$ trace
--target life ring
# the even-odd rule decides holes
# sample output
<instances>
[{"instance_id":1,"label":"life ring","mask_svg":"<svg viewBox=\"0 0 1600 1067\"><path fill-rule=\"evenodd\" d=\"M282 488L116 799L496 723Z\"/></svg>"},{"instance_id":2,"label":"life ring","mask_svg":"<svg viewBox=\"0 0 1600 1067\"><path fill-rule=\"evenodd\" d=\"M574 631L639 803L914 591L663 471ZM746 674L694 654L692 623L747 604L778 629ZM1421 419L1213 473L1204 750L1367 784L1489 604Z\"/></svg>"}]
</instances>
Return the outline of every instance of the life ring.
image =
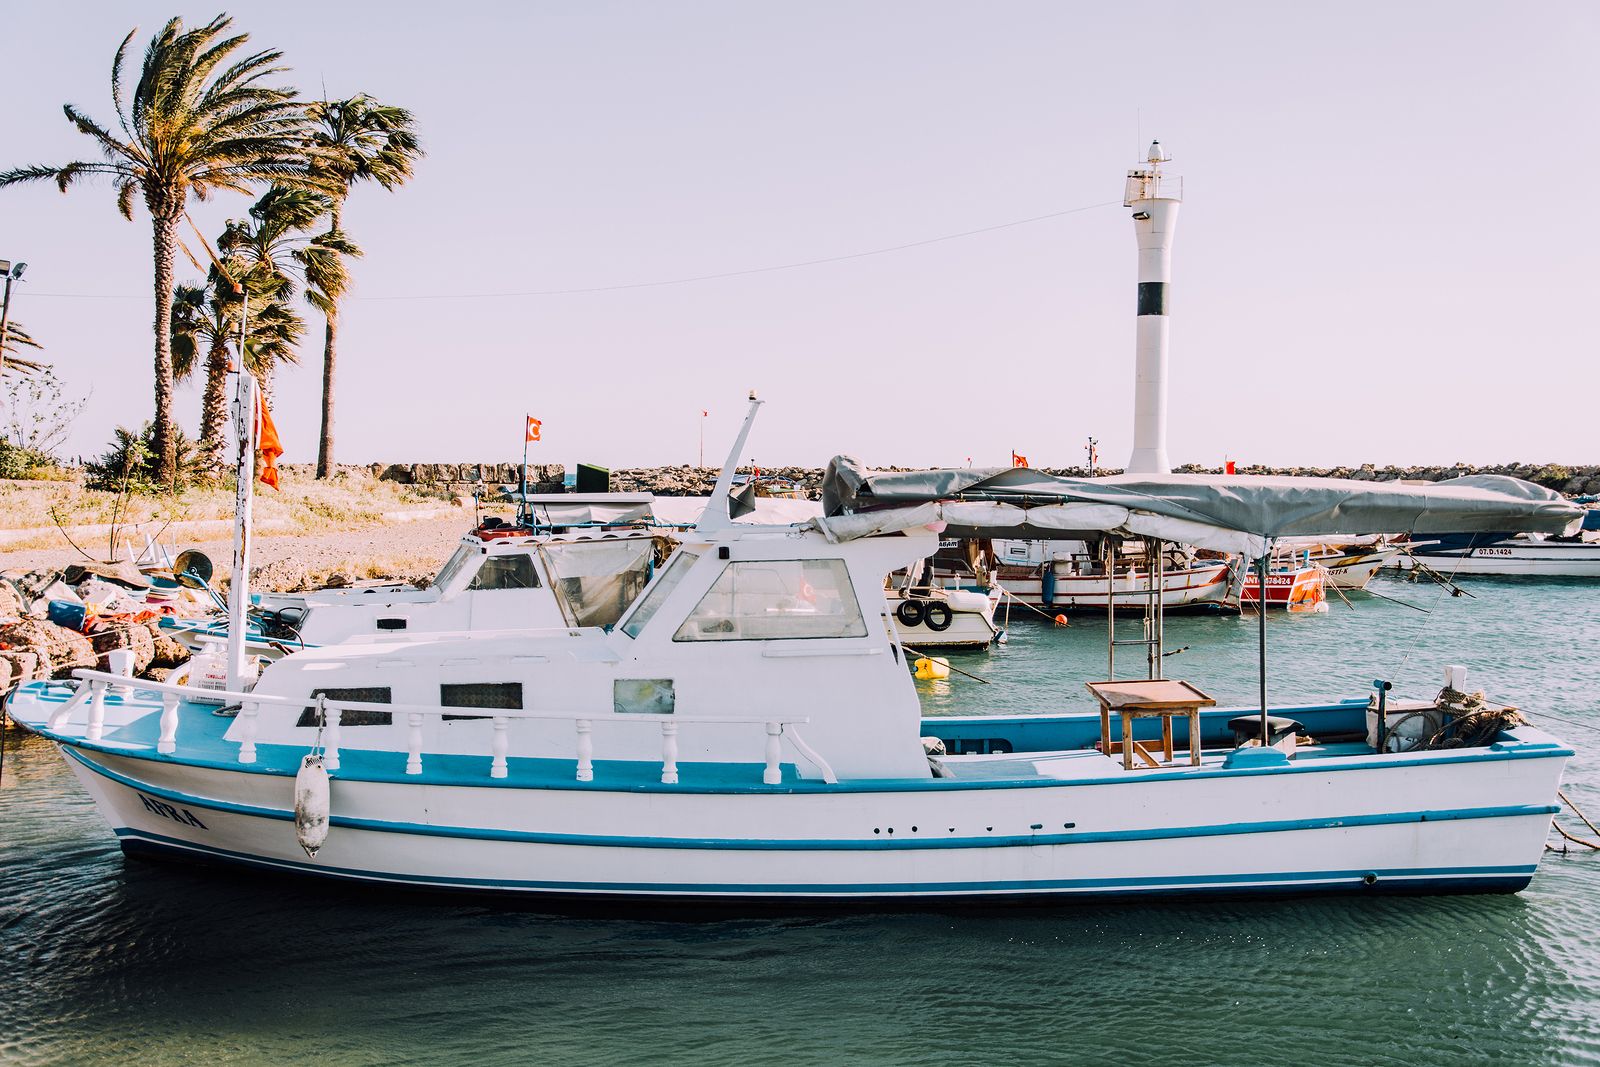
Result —
<instances>
[{"instance_id":1,"label":"life ring","mask_svg":"<svg viewBox=\"0 0 1600 1067\"><path fill-rule=\"evenodd\" d=\"M947 604L935 601L927 604L923 611L923 620L928 629L937 632L942 632L949 628L953 620L953 612Z\"/></svg>"},{"instance_id":2,"label":"life ring","mask_svg":"<svg viewBox=\"0 0 1600 1067\"><path fill-rule=\"evenodd\" d=\"M924 605L922 601L908 599L903 601L896 609L896 617L901 624L909 628L913 628L921 624L924 618Z\"/></svg>"}]
</instances>

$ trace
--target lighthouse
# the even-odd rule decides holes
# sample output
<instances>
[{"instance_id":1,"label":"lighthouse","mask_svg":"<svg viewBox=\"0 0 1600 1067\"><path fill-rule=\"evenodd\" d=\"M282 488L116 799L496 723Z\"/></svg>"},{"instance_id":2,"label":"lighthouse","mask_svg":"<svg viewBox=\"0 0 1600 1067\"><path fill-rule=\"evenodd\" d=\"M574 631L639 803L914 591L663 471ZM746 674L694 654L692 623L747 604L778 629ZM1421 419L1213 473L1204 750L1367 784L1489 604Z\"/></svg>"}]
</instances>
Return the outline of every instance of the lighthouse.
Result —
<instances>
[{"instance_id":1,"label":"lighthouse","mask_svg":"<svg viewBox=\"0 0 1600 1067\"><path fill-rule=\"evenodd\" d=\"M1159 142L1152 142L1145 163L1128 171L1123 205L1132 209L1138 248L1138 268L1134 446L1126 471L1136 474L1170 474L1166 437L1168 344L1172 242L1181 201L1181 184L1173 178L1163 178L1160 167L1170 158L1164 155Z\"/></svg>"}]
</instances>

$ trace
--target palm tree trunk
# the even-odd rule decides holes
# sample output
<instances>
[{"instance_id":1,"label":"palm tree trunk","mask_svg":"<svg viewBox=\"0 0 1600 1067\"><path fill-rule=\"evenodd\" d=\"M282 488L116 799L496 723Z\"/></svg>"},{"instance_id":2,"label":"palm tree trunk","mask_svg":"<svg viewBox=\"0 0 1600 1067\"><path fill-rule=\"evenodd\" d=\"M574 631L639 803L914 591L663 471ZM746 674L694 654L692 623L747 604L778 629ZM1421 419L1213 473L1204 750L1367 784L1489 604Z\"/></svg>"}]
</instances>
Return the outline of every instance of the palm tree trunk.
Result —
<instances>
[{"instance_id":1,"label":"palm tree trunk","mask_svg":"<svg viewBox=\"0 0 1600 1067\"><path fill-rule=\"evenodd\" d=\"M226 463L228 407L226 380L228 365L227 340L221 337L212 340L206 363L206 377L202 402L200 456L206 470L220 472Z\"/></svg>"},{"instance_id":2,"label":"palm tree trunk","mask_svg":"<svg viewBox=\"0 0 1600 1067\"><path fill-rule=\"evenodd\" d=\"M321 479L331 476L334 464L334 393L337 329L337 306L328 311L326 318L324 361L323 373L321 426L316 476Z\"/></svg>"},{"instance_id":3,"label":"palm tree trunk","mask_svg":"<svg viewBox=\"0 0 1600 1067\"><path fill-rule=\"evenodd\" d=\"M177 483L176 437L173 416L174 379L171 346L171 319L177 216L153 215L154 287L156 311L154 323L155 341L155 396L154 449L162 482L175 488Z\"/></svg>"},{"instance_id":4,"label":"palm tree trunk","mask_svg":"<svg viewBox=\"0 0 1600 1067\"><path fill-rule=\"evenodd\" d=\"M257 382L262 404L270 412L275 407L274 394L274 385L273 376L275 371L275 367L265 367L257 376Z\"/></svg>"},{"instance_id":5,"label":"palm tree trunk","mask_svg":"<svg viewBox=\"0 0 1600 1067\"><path fill-rule=\"evenodd\" d=\"M334 389L335 381L338 307L336 303L331 306L326 315L321 422L316 473L318 479L330 477L334 467ZM337 232L342 230L342 199L334 197L330 213L331 230Z\"/></svg>"}]
</instances>

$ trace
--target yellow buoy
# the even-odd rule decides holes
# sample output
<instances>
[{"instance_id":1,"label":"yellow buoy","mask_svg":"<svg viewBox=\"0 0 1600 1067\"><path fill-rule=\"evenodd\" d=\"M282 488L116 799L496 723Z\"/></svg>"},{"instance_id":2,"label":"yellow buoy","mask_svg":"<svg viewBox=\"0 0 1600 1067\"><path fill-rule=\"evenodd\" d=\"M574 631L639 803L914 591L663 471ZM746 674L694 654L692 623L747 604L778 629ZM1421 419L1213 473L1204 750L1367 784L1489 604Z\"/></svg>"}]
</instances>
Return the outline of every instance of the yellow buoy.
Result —
<instances>
[{"instance_id":1,"label":"yellow buoy","mask_svg":"<svg viewBox=\"0 0 1600 1067\"><path fill-rule=\"evenodd\" d=\"M921 657L913 662L915 678L923 680L939 680L948 679L950 675L950 668L947 660L940 658Z\"/></svg>"}]
</instances>

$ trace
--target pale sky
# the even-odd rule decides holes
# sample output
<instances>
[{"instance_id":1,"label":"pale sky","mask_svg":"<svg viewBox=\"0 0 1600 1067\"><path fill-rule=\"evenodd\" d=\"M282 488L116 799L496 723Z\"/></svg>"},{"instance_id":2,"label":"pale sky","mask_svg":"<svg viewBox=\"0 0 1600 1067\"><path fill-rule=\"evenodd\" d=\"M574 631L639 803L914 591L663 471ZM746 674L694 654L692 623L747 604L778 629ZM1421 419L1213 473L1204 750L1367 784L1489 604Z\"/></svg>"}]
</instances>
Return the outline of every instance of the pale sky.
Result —
<instances>
[{"instance_id":1,"label":"pale sky","mask_svg":"<svg viewBox=\"0 0 1600 1067\"><path fill-rule=\"evenodd\" d=\"M346 4L276 1L231 9L256 46L281 48L303 95L366 93L415 111L428 156L400 191L358 190L345 225L367 252L341 323L339 461L505 461L519 456L524 411L545 422L535 460L628 466L694 462L700 409L707 408L707 461L720 462L753 387L768 401L747 454L765 465L818 464L843 451L874 464L1004 465L1015 448L1039 466L1080 464L1087 435L1119 466L1131 447L1136 246L1121 183L1151 137L1161 139L1186 187L1173 258L1170 448L1174 463L1595 462L1600 365L1591 317L1600 258L1594 203L1600 4L1408 4L659 2ZM150 220L122 221L109 186L78 185L64 197L48 185L0 191L0 257L30 263L12 313L46 348L72 393L94 392L66 451L98 453L116 423L137 424L152 414ZM65 101L114 123L107 73L121 35L139 25L134 55L172 13L202 24L215 6L82 1L7 5L0 35L5 85L0 167L88 158L93 146L61 116ZM279 374L277 419L291 463L315 461L322 325L311 309L301 364ZM560 295L505 295L624 286L851 255L1094 205L1092 210L875 256L685 284ZM233 196L194 212L209 232L250 204ZM190 384L177 397L183 423L196 428L200 393Z\"/></svg>"}]
</instances>

